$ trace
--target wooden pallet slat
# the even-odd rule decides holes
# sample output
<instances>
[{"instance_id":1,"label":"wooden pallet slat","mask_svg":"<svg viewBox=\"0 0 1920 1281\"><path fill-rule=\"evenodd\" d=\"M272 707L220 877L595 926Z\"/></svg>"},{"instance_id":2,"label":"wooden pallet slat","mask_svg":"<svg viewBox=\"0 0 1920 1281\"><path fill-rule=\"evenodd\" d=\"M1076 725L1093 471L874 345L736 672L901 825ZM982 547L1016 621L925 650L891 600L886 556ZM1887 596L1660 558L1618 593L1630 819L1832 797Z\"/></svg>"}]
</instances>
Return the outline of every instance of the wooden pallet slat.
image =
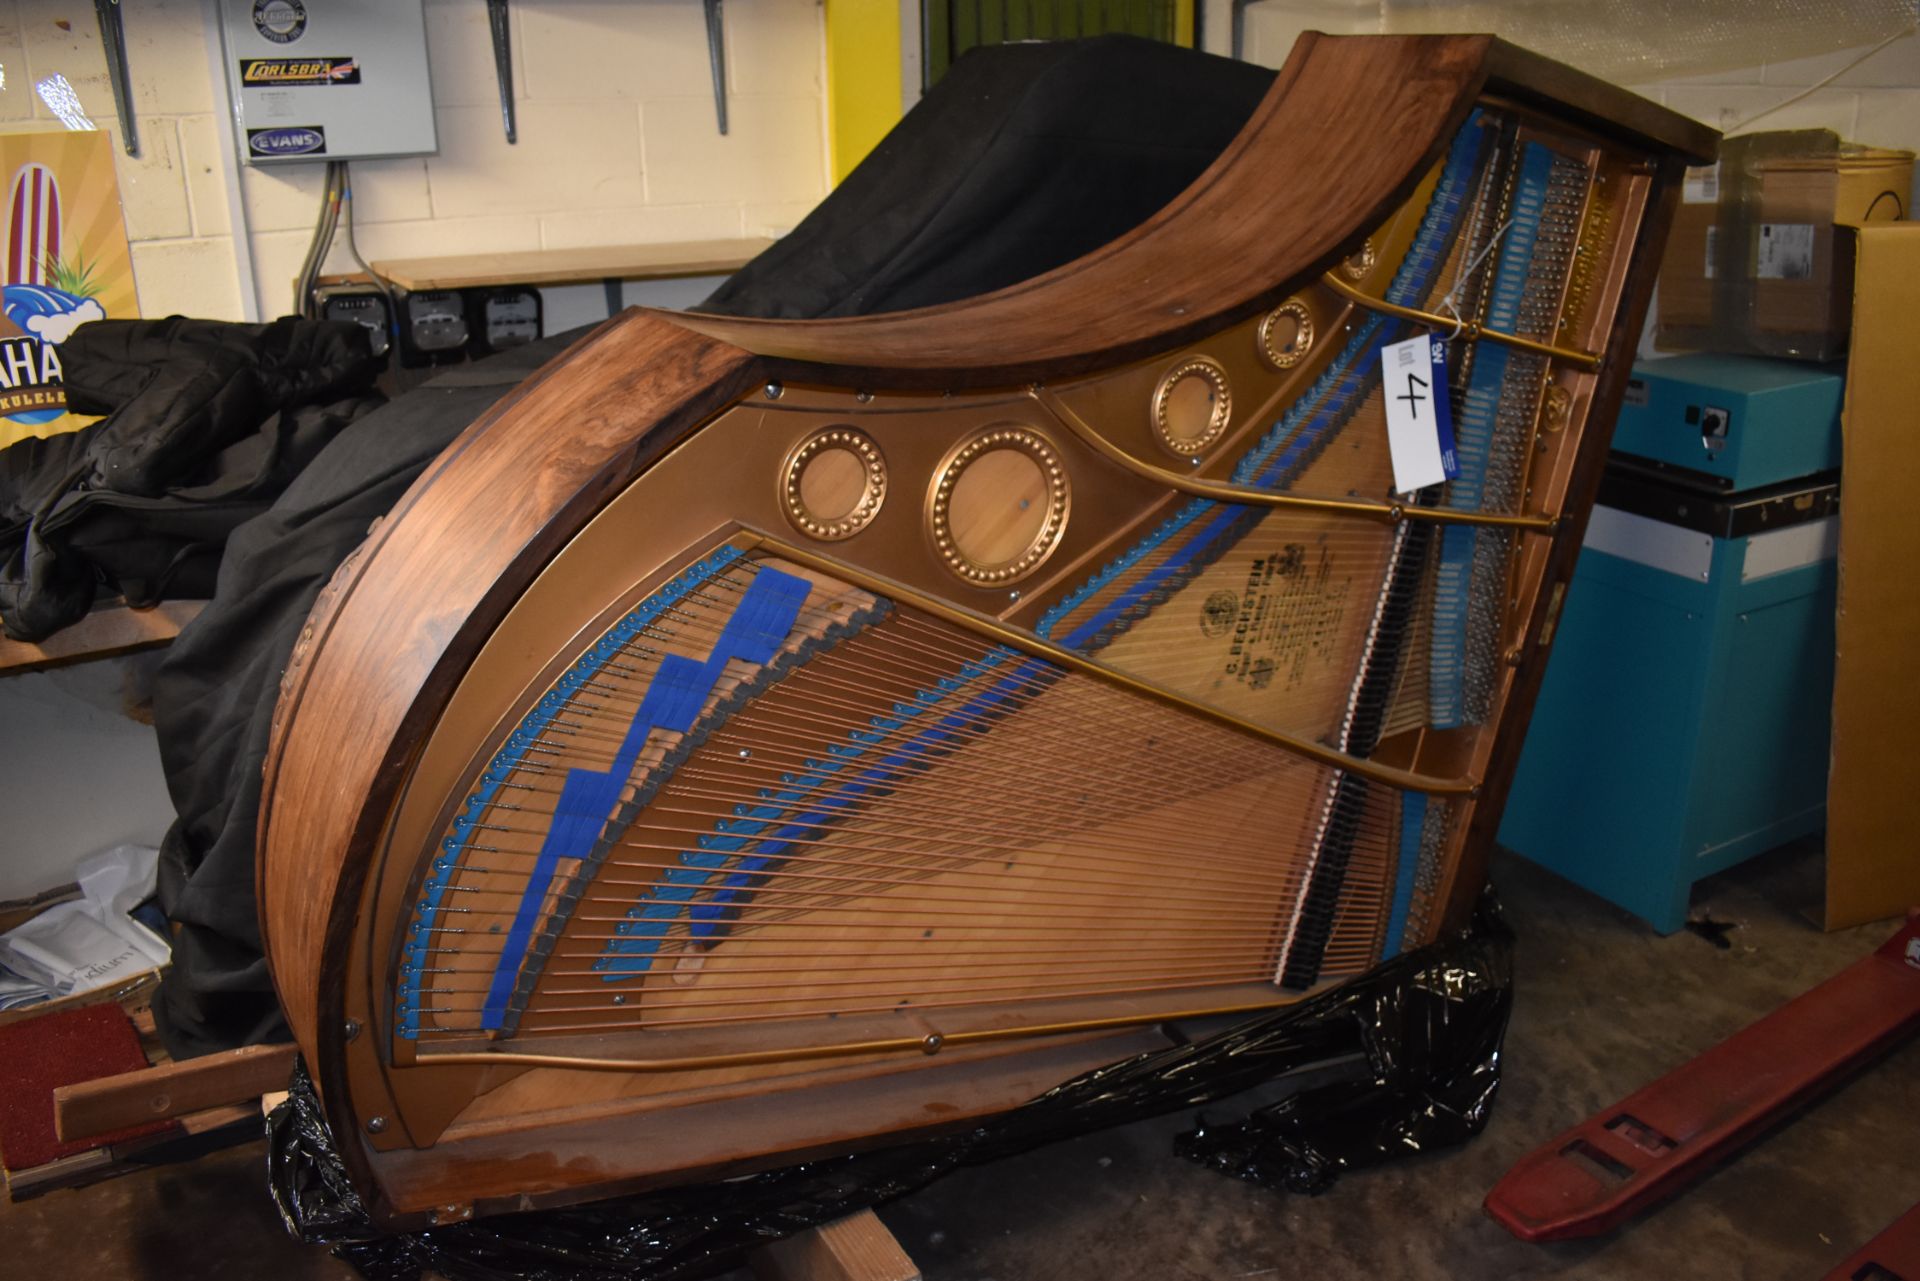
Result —
<instances>
[{"instance_id":1,"label":"wooden pallet slat","mask_svg":"<svg viewBox=\"0 0 1920 1281\"><path fill-rule=\"evenodd\" d=\"M71 1141L154 1120L176 1118L253 1101L287 1084L297 1051L291 1044L252 1046L57 1088L54 1093L56 1129L61 1139Z\"/></svg>"}]
</instances>

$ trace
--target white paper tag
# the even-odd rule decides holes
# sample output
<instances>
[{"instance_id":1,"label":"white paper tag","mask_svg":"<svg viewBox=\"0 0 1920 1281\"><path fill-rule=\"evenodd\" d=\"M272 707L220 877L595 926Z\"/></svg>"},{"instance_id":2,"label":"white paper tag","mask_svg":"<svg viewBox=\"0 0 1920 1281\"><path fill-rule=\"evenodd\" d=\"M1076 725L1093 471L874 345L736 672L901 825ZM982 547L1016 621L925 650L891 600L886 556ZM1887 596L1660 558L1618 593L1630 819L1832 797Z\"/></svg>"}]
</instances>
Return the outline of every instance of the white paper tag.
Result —
<instances>
[{"instance_id":1,"label":"white paper tag","mask_svg":"<svg viewBox=\"0 0 1920 1281\"><path fill-rule=\"evenodd\" d=\"M1713 165L1688 168L1683 184L1682 202L1686 204L1717 203L1719 196L1719 167L1717 163Z\"/></svg>"},{"instance_id":2,"label":"white paper tag","mask_svg":"<svg viewBox=\"0 0 1920 1281\"><path fill-rule=\"evenodd\" d=\"M1760 228L1755 275L1760 279L1807 280L1813 275L1814 228L1812 224L1763 224Z\"/></svg>"},{"instance_id":3,"label":"white paper tag","mask_svg":"<svg viewBox=\"0 0 1920 1281\"><path fill-rule=\"evenodd\" d=\"M1429 333L1381 348L1382 375L1394 488L1403 495L1452 478L1458 473L1446 383L1445 339Z\"/></svg>"}]
</instances>

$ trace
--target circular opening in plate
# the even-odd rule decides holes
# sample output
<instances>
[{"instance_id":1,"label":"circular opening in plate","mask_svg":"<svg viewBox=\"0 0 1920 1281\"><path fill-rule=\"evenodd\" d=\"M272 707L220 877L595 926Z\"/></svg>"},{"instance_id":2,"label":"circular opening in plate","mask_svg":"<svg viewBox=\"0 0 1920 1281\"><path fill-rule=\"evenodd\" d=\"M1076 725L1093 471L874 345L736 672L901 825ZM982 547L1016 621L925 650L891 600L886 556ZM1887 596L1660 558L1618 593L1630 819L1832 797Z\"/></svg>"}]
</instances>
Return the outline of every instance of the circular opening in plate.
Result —
<instances>
[{"instance_id":1,"label":"circular opening in plate","mask_svg":"<svg viewBox=\"0 0 1920 1281\"><path fill-rule=\"evenodd\" d=\"M1198 455L1224 432L1230 419L1231 399L1226 373L1222 367L1207 358L1193 358L1178 365L1159 382L1153 401L1154 426L1162 444L1175 453L1189 457Z\"/></svg>"},{"instance_id":2,"label":"circular opening in plate","mask_svg":"<svg viewBox=\"0 0 1920 1281\"><path fill-rule=\"evenodd\" d=\"M815 520L825 523L837 522L852 513L867 493L866 463L849 448L831 447L822 450L806 461L799 474L799 503Z\"/></svg>"},{"instance_id":3,"label":"circular opening in plate","mask_svg":"<svg viewBox=\"0 0 1920 1281\"><path fill-rule=\"evenodd\" d=\"M984 432L959 447L940 470L932 490L931 519L934 540L946 564L961 577L980 585L1009 582L1031 572L1053 551L1064 529L1067 505L1067 481L1063 467L1049 444L1039 434L1020 427L1001 427Z\"/></svg>"},{"instance_id":4,"label":"circular opening in plate","mask_svg":"<svg viewBox=\"0 0 1920 1281\"><path fill-rule=\"evenodd\" d=\"M1258 333L1260 350L1265 359L1276 368L1290 368L1306 357L1314 343L1315 333L1311 314L1303 302L1296 297L1284 302L1261 321Z\"/></svg>"},{"instance_id":5,"label":"circular opening in plate","mask_svg":"<svg viewBox=\"0 0 1920 1281\"><path fill-rule=\"evenodd\" d=\"M1375 248L1369 238L1355 252L1342 262L1341 269L1349 278L1357 281L1365 277L1372 269L1376 262Z\"/></svg>"},{"instance_id":6,"label":"circular opening in plate","mask_svg":"<svg viewBox=\"0 0 1920 1281\"><path fill-rule=\"evenodd\" d=\"M955 478L950 503L949 529L956 550L971 563L987 570L1001 570L1017 562L1035 545L1046 527L1048 513L1046 477L1039 463L1026 452L1013 448L996 448L976 456Z\"/></svg>"},{"instance_id":7,"label":"circular opening in plate","mask_svg":"<svg viewBox=\"0 0 1920 1281\"><path fill-rule=\"evenodd\" d=\"M814 538L829 541L849 537L870 523L877 514L885 496L887 476L884 461L875 443L861 432L845 427L835 427L809 435L789 456L782 477L783 505L793 526Z\"/></svg>"}]
</instances>

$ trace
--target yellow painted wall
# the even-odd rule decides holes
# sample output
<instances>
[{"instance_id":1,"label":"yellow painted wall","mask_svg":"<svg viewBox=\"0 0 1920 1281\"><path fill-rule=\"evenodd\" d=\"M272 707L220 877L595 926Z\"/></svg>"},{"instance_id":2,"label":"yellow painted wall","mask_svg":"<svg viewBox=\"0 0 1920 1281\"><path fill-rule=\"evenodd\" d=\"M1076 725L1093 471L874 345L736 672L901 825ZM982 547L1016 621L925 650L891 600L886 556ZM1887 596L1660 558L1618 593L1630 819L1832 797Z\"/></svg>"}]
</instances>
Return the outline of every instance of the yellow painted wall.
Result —
<instances>
[{"instance_id":1,"label":"yellow painted wall","mask_svg":"<svg viewBox=\"0 0 1920 1281\"><path fill-rule=\"evenodd\" d=\"M833 181L837 184L857 165L900 118L902 98L900 32L898 0L826 0L826 49L829 150Z\"/></svg>"}]
</instances>

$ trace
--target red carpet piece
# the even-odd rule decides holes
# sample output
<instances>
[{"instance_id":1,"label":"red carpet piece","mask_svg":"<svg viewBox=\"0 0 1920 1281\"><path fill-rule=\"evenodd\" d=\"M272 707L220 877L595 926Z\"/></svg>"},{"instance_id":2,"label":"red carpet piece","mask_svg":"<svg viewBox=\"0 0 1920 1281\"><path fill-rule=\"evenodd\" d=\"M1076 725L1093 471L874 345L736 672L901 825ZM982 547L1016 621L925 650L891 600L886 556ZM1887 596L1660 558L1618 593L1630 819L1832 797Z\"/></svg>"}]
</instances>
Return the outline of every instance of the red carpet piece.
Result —
<instances>
[{"instance_id":1,"label":"red carpet piece","mask_svg":"<svg viewBox=\"0 0 1920 1281\"><path fill-rule=\"evenodd\" d=\"M0 1027L0 1162L10 1171L32 1168L66 1156L175 1128L172 1121L160 1121L80 1141L62 1142L56 1136L53 1097L54 1088L148 1067L133 1025L119 1005L109 1003L68 1010Z\"/></svg>"}]
</instances>

